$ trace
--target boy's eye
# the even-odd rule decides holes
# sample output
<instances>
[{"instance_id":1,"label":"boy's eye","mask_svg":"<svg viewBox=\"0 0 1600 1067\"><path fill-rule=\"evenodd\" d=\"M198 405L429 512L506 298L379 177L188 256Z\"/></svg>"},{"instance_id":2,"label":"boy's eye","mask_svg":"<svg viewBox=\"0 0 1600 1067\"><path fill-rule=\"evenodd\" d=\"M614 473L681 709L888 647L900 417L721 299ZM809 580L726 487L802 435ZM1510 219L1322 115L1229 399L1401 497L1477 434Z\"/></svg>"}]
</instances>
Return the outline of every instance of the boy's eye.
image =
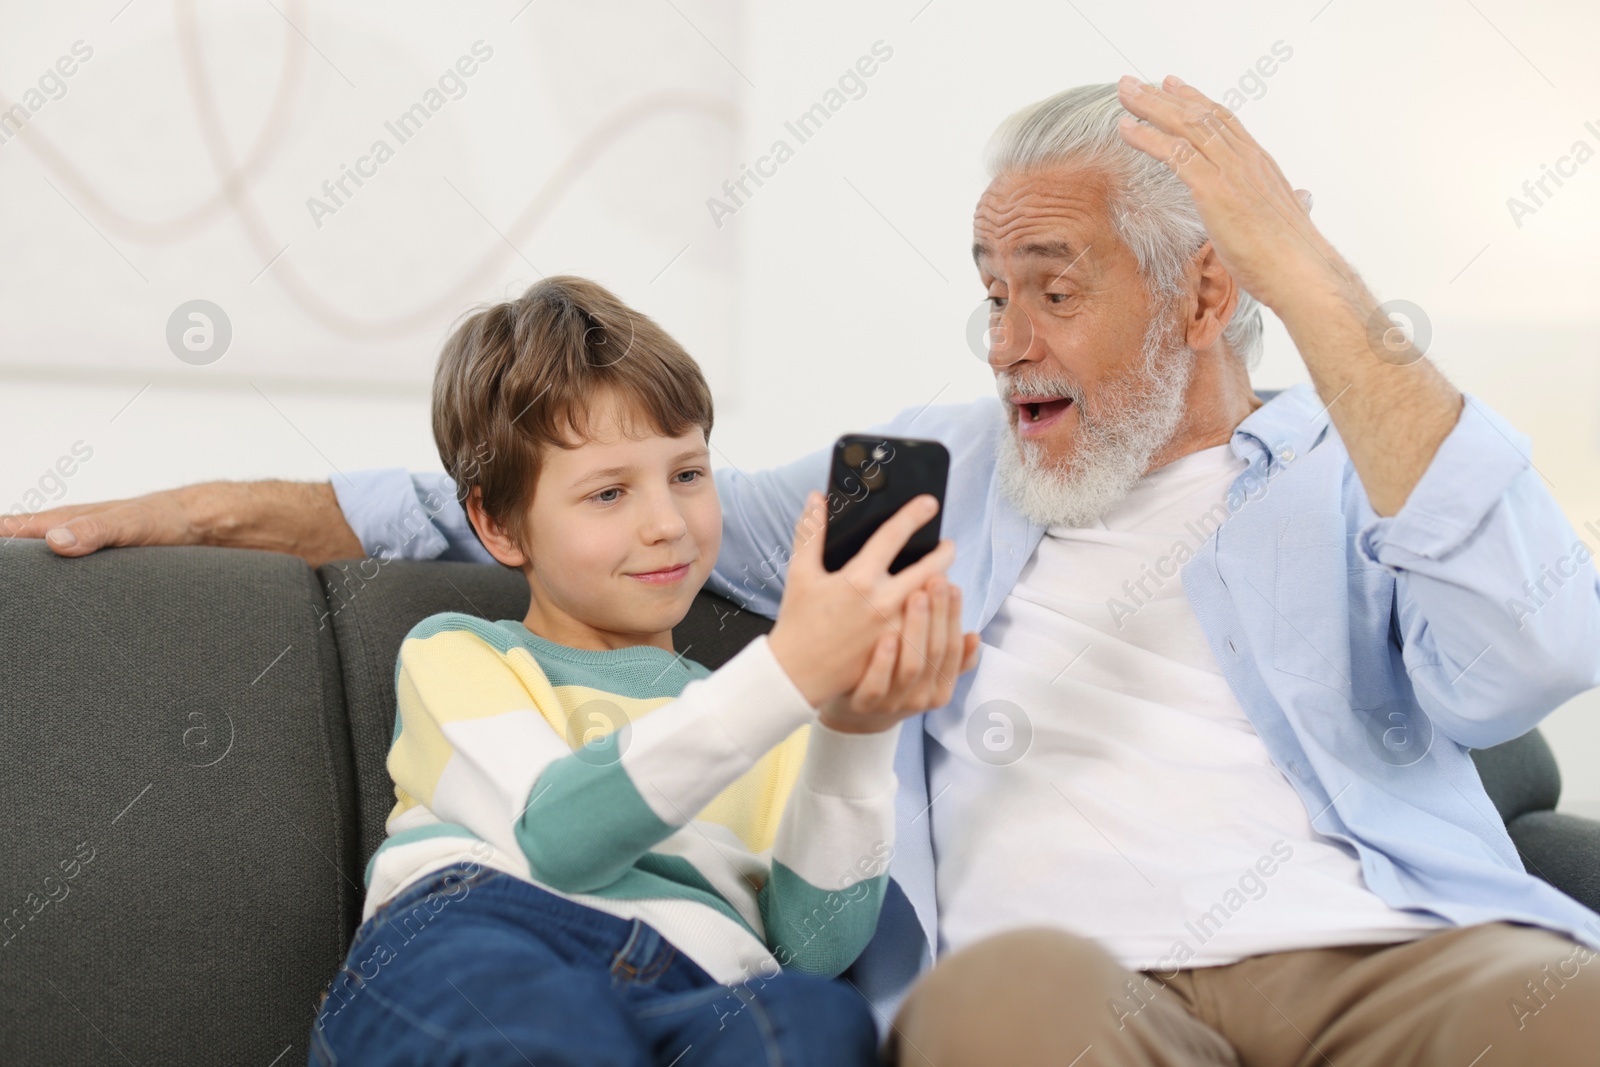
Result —
<instances>
[{"instance_id":1,"label":"boy's eye","mask_svg":"<svg viewBox=\"0 0 1600 1067\"><path fill-rule=\"evenodd\" d=\"M600 491L590 498L600 503L610 503L617 499L615 496L609 496L606 494L620 494L621 489L613 487Z\"/></svg>"},{"instance_id":2,"label":"boy's eye","mask_svg":"<svg viewBox=\"0 0 1600 1067\"><path fill-rule=\"evenodd\" d=\"M680 479L680 484L690 484L697 479L701 477L703 472L697 469L691 469L680 472L677 477Z\"/></svg>"}]
</instances>

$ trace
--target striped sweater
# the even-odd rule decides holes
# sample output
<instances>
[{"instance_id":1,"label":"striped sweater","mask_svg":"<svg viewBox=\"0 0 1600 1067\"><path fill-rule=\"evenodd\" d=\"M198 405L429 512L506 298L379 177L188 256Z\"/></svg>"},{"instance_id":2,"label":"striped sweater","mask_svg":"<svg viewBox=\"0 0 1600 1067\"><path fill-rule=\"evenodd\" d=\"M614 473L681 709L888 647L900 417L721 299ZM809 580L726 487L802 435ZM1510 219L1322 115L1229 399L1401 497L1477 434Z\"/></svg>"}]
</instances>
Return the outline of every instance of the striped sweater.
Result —
<instances>
[{"instance_id":1,"label":"striped sweater","mask_svg":"<svg viewBox=\"0 0 1600 1067\"><path fill-rule=\"evenodd\" d=\"M397 721L387 764L397 796L384 841L367 866L364 920L411 882L457 861L485 864L591 908L649 924L720 982L735 983L782 966L833 977L854 961L873 934L886 885L894 822L896 729L865 736L828 730L778 663L762 635L716 672L652 645L594 652L562 646L535 635L521 623L450 612L431 616L414 626L402 643L396 667Z\"/></svg>"}]
</instances>

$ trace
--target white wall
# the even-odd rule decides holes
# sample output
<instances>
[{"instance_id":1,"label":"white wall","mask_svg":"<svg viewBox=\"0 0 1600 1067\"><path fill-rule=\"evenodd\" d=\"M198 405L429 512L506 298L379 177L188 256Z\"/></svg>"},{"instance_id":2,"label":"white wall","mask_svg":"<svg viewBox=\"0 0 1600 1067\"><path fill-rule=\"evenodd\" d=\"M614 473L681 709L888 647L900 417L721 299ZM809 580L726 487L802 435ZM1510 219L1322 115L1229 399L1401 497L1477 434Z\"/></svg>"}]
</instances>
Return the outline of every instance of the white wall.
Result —
<instances>
[{"instance_id":1,"label":"white wall","mask_svg":"<svg viewBox=\"0 0 1600 1067\"><path fill-rule=\"evenodd\" d=\"M1380 295L1419 303L1434 327L1430 354L1450 376L1532 435L1533 459L1576 527L1600 520L1600 307L1600 158L1586 163L1518 226L1505 202L1581 139L1600 150L1600 12L1593 4L1350 0L1228 4L919 0L783 5L717 0L419 4L338 3L198 4L194 32L222 128L238 156L265 133L269 148L239 194L187 232L136 225L180 217L216 198L218 183L183 46L182 4L31 5L3 0L0 89L11 102L78 39L95 53L0 155L0 419L0 496L16 501L79 439L95 449L66 487L64 500L92 500L208 478L317 477L378 464L438 468L427 422L427 386L438 342L456 311L560 270L595 275L673 330L704 363L718 397L718 461L753 469L780 462L908 406L982 396L992 385L962 335L981 294L967 254L983 139L1008 111L1071 84L1174 73L1218 96L1281 41L1293 51L1239 114L1295 183L1316 193L1315 218ZM480 38L495 57L334 216L315 226L304 202ZM1546 721L1566 779L1564 806L1600 816L1600 697L1587 694ZM169 312L194 296L219 302L234 321L233 347L210 367L180 364L163 339ZM804 145L784 129L879 40L894 53ZM783 137L795 152L732 216L716 225L705 202ZM558 168L611 115L635 102L657 111L614 137L570 183ZM1306 377L1281 328L1271 320L1259 386L1280 387ZM287 62L294 81L283 118L273 124L275 90Z\"/></svg>"},{"instance_id":2,"label":"white wall","mask_svg":"<svg viewBox=\"0 0 1600 1067\"><path fill-rule=\"evenodd\" d=\"M50 6L0 3L0 107L39 102L21 134L0 143L0 367L9 443L0 466L5 501L22 499L43 470L80 438L96 451L65 495L75 501L212 477L327 477L336 470L394 464L438 468L425 409L437 348L455 316L473 304L517 292L539 276L570 271L596 277L674 331L712 371L724 374L731 359L735 271L731 236L704 231L700 191L719 179L737 141L741 82L696 30L737 37L734 0L685 0L674 7L630 0L572 5L380 3L119 3ZM165 332L173 309L196 297L218 304L232 324L232 343L216 362L194 367L173 356ZM403 140L391 126L417 102L438 109ZM359 164L369 177L328 195L322 185ZM63 55L71 77L38 85ZM371 159L380 140L393 157Z\"/></svg>"}]
</instances>

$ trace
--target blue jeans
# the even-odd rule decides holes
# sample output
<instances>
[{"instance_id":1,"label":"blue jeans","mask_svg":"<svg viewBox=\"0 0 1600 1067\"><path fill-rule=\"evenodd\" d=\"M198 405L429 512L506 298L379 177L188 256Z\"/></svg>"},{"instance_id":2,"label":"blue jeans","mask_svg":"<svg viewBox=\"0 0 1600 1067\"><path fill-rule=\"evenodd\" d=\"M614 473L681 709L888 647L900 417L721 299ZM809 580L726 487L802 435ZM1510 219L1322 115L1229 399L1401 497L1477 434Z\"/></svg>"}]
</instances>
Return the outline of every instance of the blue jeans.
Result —
<instances>
[{"instance_id":1,"label":"blue jeans","mask_svg":"<svg viewBox=\"0 0 1600 1067\"><path fill-rule=\"evenodd\" d=\"M737 986L720 985L651 927L581 906L512 876L475 864L457 864L419 880L385 904L360 927L312 1027L310 1064L328 1067L338 1064L508 1065L546 1067L707 1067L711 1066L862 1067L878 1064L876 1032L866 1000L846 984L792 971L753 977Z\"/></svg>"}]
</instances>

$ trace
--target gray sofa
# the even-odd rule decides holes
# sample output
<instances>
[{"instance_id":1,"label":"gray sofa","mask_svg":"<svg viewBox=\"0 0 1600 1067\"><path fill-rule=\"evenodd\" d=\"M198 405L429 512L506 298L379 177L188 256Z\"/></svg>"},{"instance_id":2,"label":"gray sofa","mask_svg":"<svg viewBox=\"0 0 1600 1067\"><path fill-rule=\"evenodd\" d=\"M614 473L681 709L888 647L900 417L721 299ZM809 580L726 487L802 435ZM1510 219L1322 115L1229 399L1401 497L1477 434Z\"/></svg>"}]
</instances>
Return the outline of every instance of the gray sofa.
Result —
<instances>
[{"instance_id":1,"label":"gray sofa","mask_svg":"<svg viewBox=\"0 0 1600 1067\"><path fill-rule=\"evenodd\" d=\"M304 1063L315 1008L359 921L364 864L381 840L393 796L384 765L394 717L393 669L399 642L416 620L447 609L498 619L524 616L528 590L517 572L474 564L344 561L312 570L294 556L213 548L131 548L63 561L37 541L0 542L0 1011L0 1064L233 1064L272 1067ZM1554 813L1560 782L1550 750L1537 732L1473 757L1529 868L1592 908L1600 909L1600 823ZM675 638L706 666L718 666L771 623L703 593Z\"/></svg>"}]
</instances>

